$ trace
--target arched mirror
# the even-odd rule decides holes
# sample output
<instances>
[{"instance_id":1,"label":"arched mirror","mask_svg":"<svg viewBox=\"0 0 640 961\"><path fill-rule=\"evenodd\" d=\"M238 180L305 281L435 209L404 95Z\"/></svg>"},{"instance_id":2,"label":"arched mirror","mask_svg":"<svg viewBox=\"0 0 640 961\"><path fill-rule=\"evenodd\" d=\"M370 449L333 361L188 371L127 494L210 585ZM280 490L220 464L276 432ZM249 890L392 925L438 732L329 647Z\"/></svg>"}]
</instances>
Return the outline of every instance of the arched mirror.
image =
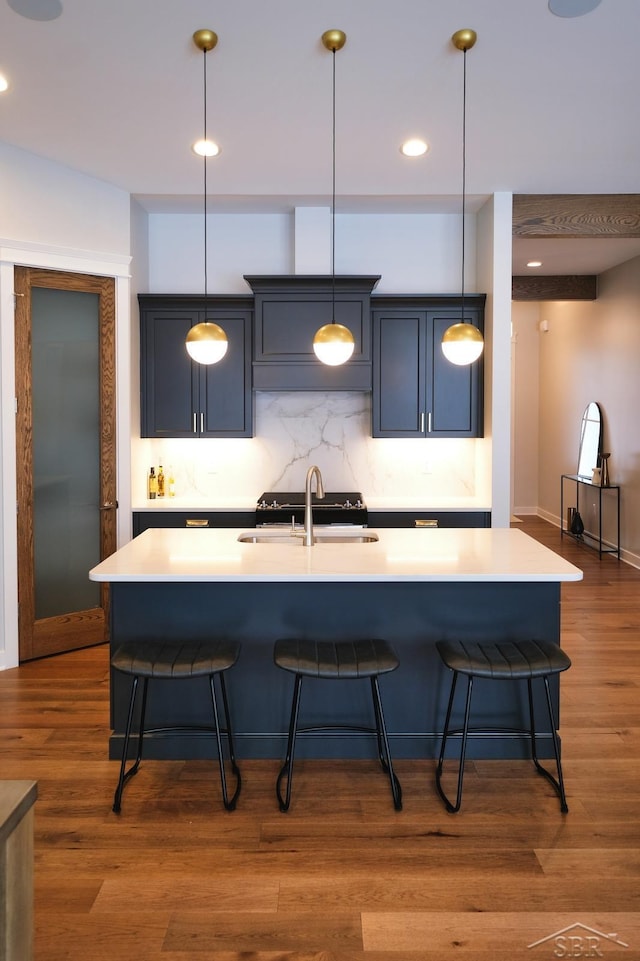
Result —
<instances>
[{"instance_id":1,"label":"arched mirror","mask_svg":"<svg viewBox=\"0 0 640 961\"><path fill-rule=\"evenodd\" d=\"M579 453L577 475L581 478L591 480L594 468L599 467L602 450L602 419L600 407L596 402L590 402L584 412L581 425Z\"/></svg>"}]
</instances>

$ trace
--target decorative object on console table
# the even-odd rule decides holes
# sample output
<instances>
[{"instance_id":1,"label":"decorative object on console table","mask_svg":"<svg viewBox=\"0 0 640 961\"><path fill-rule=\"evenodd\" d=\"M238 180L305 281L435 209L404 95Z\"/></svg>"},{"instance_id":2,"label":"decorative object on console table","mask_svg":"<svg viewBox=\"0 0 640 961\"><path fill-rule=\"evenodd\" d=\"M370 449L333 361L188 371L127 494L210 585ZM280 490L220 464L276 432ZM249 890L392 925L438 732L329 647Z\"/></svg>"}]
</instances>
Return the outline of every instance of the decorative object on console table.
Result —
<instances>
[{"instance_id":1,"label":"decorative object on console table","mask_svg":"<svg viewBox=\"0 0 640 961\"><path fill-rule=\"evenodd\" d=\"M610 481L608 462L610 457L610 453L601 453L601 467L600 471L601 477L601 486L605 487L609 487L611 482Z\"/></svg>"},{"instance_id":2,"label":"decorative object on console table","mask_svg":"<svg viewBox=\"0 0 640 961\"><path fill-rule=\"evenodd\" d=\"M581 539L584 533L584 523L578 510L574 509L572 517L570 531L577 539Z\"/></svg>"}]
</instances>

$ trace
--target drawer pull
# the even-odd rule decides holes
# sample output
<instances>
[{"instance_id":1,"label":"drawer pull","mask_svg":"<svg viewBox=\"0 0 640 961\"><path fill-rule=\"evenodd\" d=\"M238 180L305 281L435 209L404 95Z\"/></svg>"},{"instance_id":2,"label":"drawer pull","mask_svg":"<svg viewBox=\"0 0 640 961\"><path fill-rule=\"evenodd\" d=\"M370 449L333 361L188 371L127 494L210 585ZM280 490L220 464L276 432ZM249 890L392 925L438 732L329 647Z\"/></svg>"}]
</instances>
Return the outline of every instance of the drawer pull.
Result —
<instances>
[{"instance_id":1,"label":"drawer pull","mask_svg":"<svg viewBox=\"0 0 640 961\"><path fill-rule=\"evenodd\" d=\"M415 519L415 528L438 528L438 519Z\"/></svg>"},{"instance_id":2,"label":"drawer pull","mask_svg":"<svg viewBox=\"0 0 640 961\"><path fill-rule=\"evenodd\" d=\"M205 518L187 518L184 525L188 528L209 528L209 520Z\"/></svg>"}]
</instances>

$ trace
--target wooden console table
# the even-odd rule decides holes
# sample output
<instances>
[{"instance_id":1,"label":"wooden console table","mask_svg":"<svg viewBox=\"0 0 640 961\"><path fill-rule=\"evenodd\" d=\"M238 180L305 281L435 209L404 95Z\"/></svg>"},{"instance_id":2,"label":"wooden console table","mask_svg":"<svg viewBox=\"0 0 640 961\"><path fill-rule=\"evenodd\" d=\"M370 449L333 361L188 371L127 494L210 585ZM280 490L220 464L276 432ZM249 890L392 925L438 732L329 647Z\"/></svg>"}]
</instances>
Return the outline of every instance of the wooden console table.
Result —
<instances>
[{"instance_id":1,"label":"wooden console table","mask_svg":"<svg viewBox=\"0 0 640 961\"><path fill-rule=\"evenodd\" d=\"M600 556L608 553L615 554L620 560L620 487L616 485L601 486L593 484L590 480L574 474L561 474L561 493L560 522L561 536L567 535L576 539L584 539L584 543L589 547L598 551ZM580 512L580 487L590 487L598 496L598 534L593 533L586 530L579 537L570 531L565 517L564 498L565 480L575 483L575 495L576 509ZM603 526L603 493L612 495L609 499L614 501L615 505L616 527L617 532L615 545L609 546L603 546L602 530Z\"/></svg>"},{"instance_id":2,"label":"wooden console table","mask_svg":"<svg viewBox=\"0 0 640 961\"><path fill-rule=\"evenodd\" d=\"M22 780L0 780L0 958L4 961L31 961L33 954L33 837L34 805L37 795L37 782Z\"/></svg>"}]
</instances>

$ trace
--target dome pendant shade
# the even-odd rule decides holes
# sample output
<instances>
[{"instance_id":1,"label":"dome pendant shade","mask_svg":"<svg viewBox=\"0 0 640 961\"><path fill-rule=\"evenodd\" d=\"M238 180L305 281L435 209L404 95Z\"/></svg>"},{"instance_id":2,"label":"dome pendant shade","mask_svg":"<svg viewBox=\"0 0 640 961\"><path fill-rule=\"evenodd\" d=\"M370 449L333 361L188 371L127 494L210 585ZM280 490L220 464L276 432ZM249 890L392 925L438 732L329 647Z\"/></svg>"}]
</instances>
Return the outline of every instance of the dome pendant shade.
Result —
<instances>
[{"instance_id":1,"label":"dome pendant shade","mask_svg":"<svg viewBox=\"0 0 640 961\"><path fill-rule=\"evenodd\" d=\"M442 337L442 349L445 357L452 363L459 366L469 365L477 360L482 353L484 344L482 333L478 328L471 324L465 323L458 323L447 328Z\"/></svg>"},{"instance_id":2,"label":"dome pendant shade","mask_svg":"<svg viewBox=\"0 0 640 961\"><path fill-rule=\"evenodd\" d=\"M186 338L186 349L193 360L199 364L208 365L216 363L222 359L226 353L228 345L226 334L220 326L212 322L205 321L190 328Z\"/></svg>"},{"instance_id":3,"label":"dome pendant shade","mask_svg":"<svg viewBox=\"0 0 640 961\"><path fill-rule=\"evenodd\" d=\"M316 355L321 362L330 366L338 366L349 360L353 353L355 344L351 331L343 325L332 323L323 326L316 332L313 343L313 348Z\"/></svg>"}]
</instances>

